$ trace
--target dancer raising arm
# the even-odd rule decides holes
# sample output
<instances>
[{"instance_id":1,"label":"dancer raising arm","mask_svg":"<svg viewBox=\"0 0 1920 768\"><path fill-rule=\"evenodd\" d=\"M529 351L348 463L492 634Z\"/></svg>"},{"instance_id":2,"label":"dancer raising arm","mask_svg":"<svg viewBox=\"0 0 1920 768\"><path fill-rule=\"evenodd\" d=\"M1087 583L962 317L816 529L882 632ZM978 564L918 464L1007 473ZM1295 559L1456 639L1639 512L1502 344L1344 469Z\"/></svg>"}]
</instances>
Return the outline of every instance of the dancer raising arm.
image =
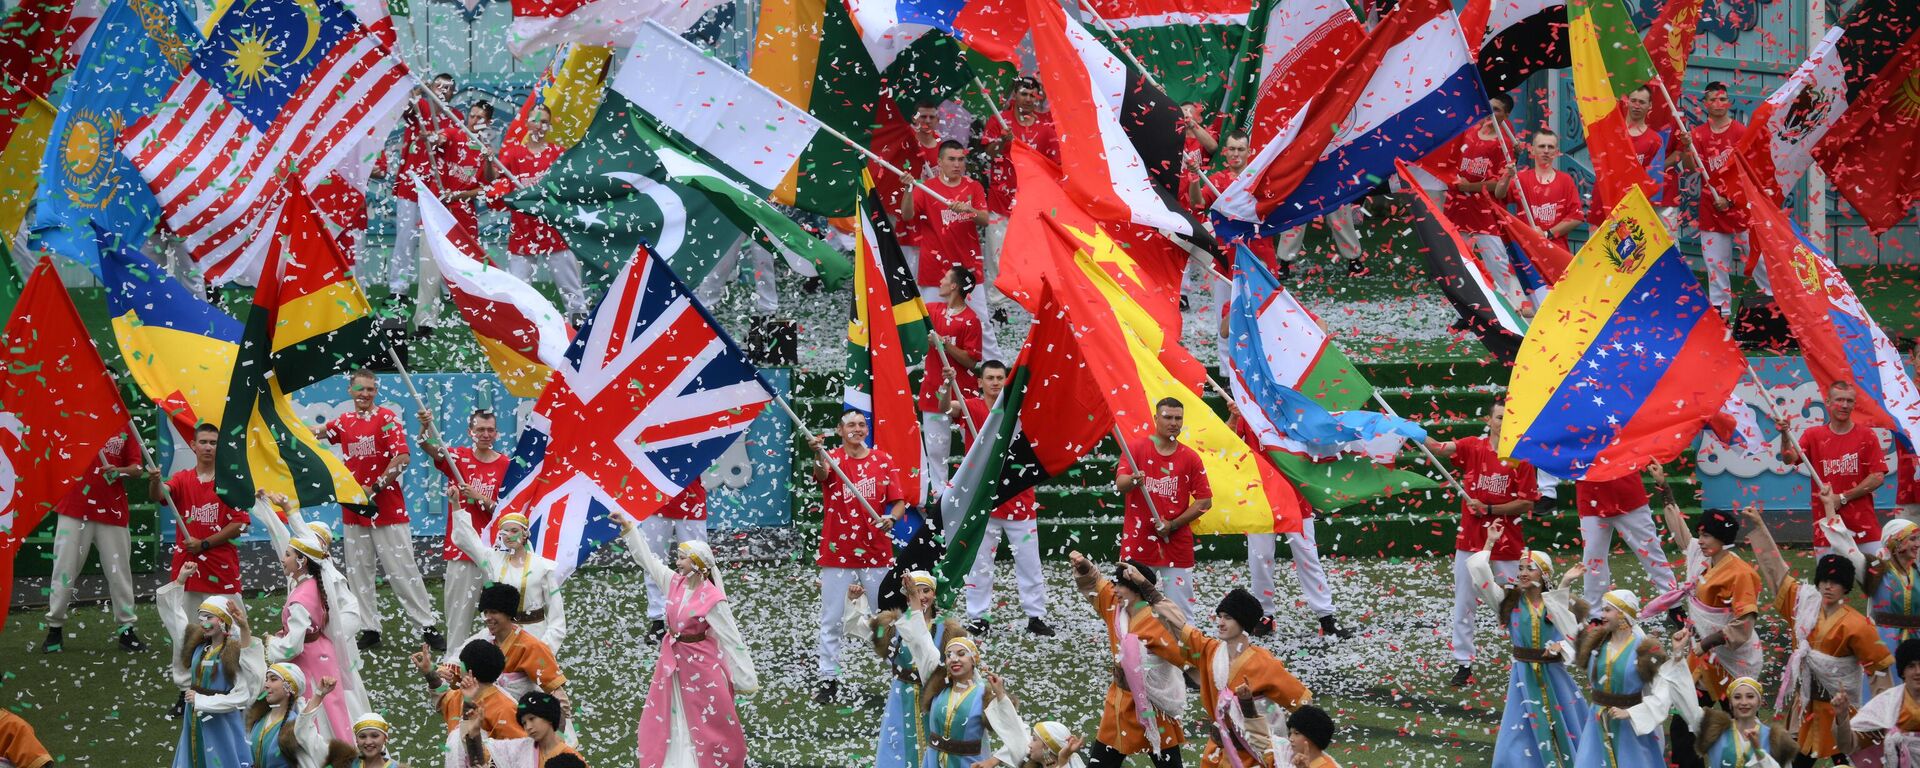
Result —
<instances>
[{"instance_id":1,"label":"dancer raising arm","mask_svg":"<svg viewBox=\"0 0 1920 768\"><path fill-rule=\"evenodd\" d=\"M1290 712L1311 701L1311 692L1269 651L1255 644L1251 638L1269 636L1274 625L1252 593L1237 587L1227 593L1217 605L1214 617L1217 640L1186 620L1174 603L1164 599L1153 604L1154 614L1179 643L1185 666L1197 680L1212 733L1200 756L1203 768L1256 765L1270 768L1281 762L1282 749L1274 734L1286 731L1279 711ZM1124 575L1137 581L1143 577L1129 565L1120 566ZM1262 702L1281 709L1275 710L1260 706ZM1226 749L1233 749L1237 756L1226 756Z\"/></svg>"},{"instance_id":2,"label":"dancer raising arm","mask_svg":"<svg viewBox=\"0 0 1920 768\"><path fill-rule=\"evenodd\" d=\"M1078 591L1087 598L1106 625L1114 677L1107 691L1097 736L1088 762L1096 768L1118 768L1128 755L1148 753L1157 768L1178 768L1181 764L1180 746L1184 740L1179 721L1185 707L1185 686L1177 666L1182 662L1181 650L1171 634L1153 615L1150 606L1161 601L1154 571L1141 562L1129 561L1130 571L1117 570L1113 582L1101 577L1090 560L1076 550L1069 554Z\"/></svg>"},{"instance_id":3,"label":"dancer raising arm","mask_svg":"<svg viewBox=\"0 0 1920 768\"><path fill-rule=\"evenodd\" d=\"M1761 720L1758 715L1764 695L1760 682L1748 676L1732 681L1728 690L1728 709L1710 708L1703 713L1696 747L1707 768L1778 768L1791 762L1798 749L1785 727L1776 727Z\"/></svg>"},{"instance_id":4,"label":"dancer raising arm","mask_svg":"<svg viewBox=\"0 0 1920 768\"><path fill-rule=\"evenodd\" d=\"M1015 765L1020 759L1026 729L1000 676L983 671L979 646L962 628L954 627L945 642L945 664L933 672L920 694L918 705L926 724L928 742L920 768L992 768ZM987 734L999 742L999 748L989 752Z\"/></svg>"},{"instance_id":5,"label":"dancer raising arm","mask_svg":"<svg viewBox=\"0 0 1920 768\"><path fill-rule=\"evenodd\" d=\"M187 585L198 576L199 563L189 561L181 564L175 580L159 588L155 595L157 611L175 648L170 670L175 683L185 691L183 714L172 768L231 768L251 763L243 711L258 696L264 680L266 665L264 650L259 640L251 635L242 602L227 595L211 595L200 602L195 613L189 613Z\"/></svg>"},{"instance_id":6,"label":"dancer raising arm","mask_svg":"<svg viewBox=\"0 0 1920 768\"><path fill-rule=\"evenodd\" d=\"M454 545L482 570L486 583L500 583L512 585L519 591L520 601L513 619L522 629L540 639L556 654L565 638L567 630L564 600L555 562L531 551L530 523L524 514L516 513L501 515L495 523L498 541L505 550L487 544L468 515L451 515L451 529Z\"/></svg>"},{"instance_id":7,"label":"dancer raising arm","mask_svg":"<svg viewBox=\"0 0 1920 768\"><path fill-rule=\"evenodd\" d=\"M1575 756L1580 725L1589 717L1588 708L1564 665L1573 659L1570 639L1576 636L1579 618L1588 606L1571 598L1570 587L1585 572L1578 564L1562 575L1556 589L1547 586L1552 577L1552 559L1541 550L1523 550L1511 581L1502 587L1490 563L1508 525L1497 518L1489 523L1482 549L1470 557L1465 566L1482 601L1497 607L1497 615L1508 630L1513 659L1499 733L1493 750L1496 766L1564 766Z\"/></svg>"},{"instance_id":8,"label":"dancer raising arm","mask_svg":"<svg viewBox=\"0 0 1920 768\"><path fill-rule=\"evenodd\" d=\"M330 557L331 534L322 524L305 522L298 507L283 495L262 491L251 514L268 532L289 587L281 614L283 630L265 639L268 662L295 664L309 680L333 679L341 694L326 699L318 721L327 737L349 743L353 740L349 713L372 708L359 675L361 664L356 638L362 626L360 605L346 578L334 566ZM282 523L275 508L285 512L293 529Z\"/></svg>"}]
</instances>

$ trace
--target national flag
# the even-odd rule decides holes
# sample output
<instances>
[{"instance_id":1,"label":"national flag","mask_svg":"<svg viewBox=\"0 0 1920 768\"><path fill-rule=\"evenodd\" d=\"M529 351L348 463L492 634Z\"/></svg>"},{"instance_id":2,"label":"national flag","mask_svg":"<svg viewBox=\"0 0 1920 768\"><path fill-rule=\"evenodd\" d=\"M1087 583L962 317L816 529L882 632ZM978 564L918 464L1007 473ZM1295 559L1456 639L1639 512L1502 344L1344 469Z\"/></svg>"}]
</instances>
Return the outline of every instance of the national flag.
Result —
<instances>
[{"instance_id":1,"label":"national flag","mask_svg":"<svg viewBox=\"0 0 1920 768\"><path fill-rule=\"evenodd\" d=\"M19 266L9 245L4 239L0 239L0 313L10 314L18 299L24 286L19 271Z\"/></svg>"},{"instance_id":2,"label":"national flag","mask_svg":"<svg viewBox=\"0 0 1920 768\"><path fill-rule=\"evenodd\" d=\"M1028 32L1023 0L847 0L847 8L858 33L878 71L886 71L901 53L931 32L945 33L974 51L996 61L1012 63L1017 61L1017 47Z\"/></svg>"},{"instance_id":3,"label":"national flag","mask_svg":"<svg viewBox=\"0 0 1920 768\"><path fill-rule=\"evenodd\" d=\"M1573 259L1572 254L1538 227L1502 206L1494 206L1503 237L1510 252L1514 252L1516 269L1523 262L1531 267L1531 272L1539 278L1545 286L1551 286L1559 281Z\"/></svg>"},{"instance_id":4,"label":"national flag","mask_svg":"<svg viewBox=\"0 0 1920 768\"><path fill-rule=\"evenodd\" d=\"M1644 194L1632 190L1577 254L1571 267L1536 316L1513 367L1498 451L1501 456L1524 460L1559 478L1602 482L1639 473L1647 464L1671 462L1692 446L1698 432L1716 418L1747 366L1719 313L1711 307L1697 278Z\"/></svg>"},{"instance_id":5,"label":"national flag","mask_svg":"<svg viewBox=\"0 0 1920 768\"><path fill-rule=\"evenodd\" d=\"M1257 453L1216 414L1199 394L1209 374L1175 338L1169 337L1118 281L1096 262L1084 236L1056 226L1050 239L1032 245L1043 248L1054 263L1049 280L1074 327L1089 372L1095 380L1122 438L1130 443L1152 432L1156 401L1171 396L1184 404L1185 424L1180 442L1194 449L1203 460L1214 495L1212 508L1192 525L1196 534L1293 532L1300 529L1299 497L1272 463Z\"/></svg>"},{"instance_id":6,"label":"national flag","mask_svg":"<svg viewBox=\"0 0 1920 768\"><path fill-rule=\"evenodd\" d=\"M1909 375L1899 350L1866 310L1844 276L1827 257L1795 227L1790 217L1776 204L1757 193L1759 184L1752 169L1743 165L1737 172L1749 198L1750 244L1764 262L1773 287L1773 298L1787 321L1822 392L1839 380L1853 384L1858 395L1854 413L1859 424L1890 429L1906 447L1920 446L1920 392Z\"/></svg>"},{"instance_id":7,"label":"national flag","mask_svg":"<svg viewBox=\"0 0 1920 768\"><path fill-rule=\"evenodd\" d=\"M1684 77L1700 26L1703 0L1669 0L1647 29L1642 41L1660 81L1650 88L1652 104L1647 120L1649 129L1669 133L1676 128L1675 118L1680 109L1667 98L1671 94L1684 92Z\"/></svg>"},{"instance_id":8,"label":"national flag","mask_svg":"<svg viewBox=\"0 0 1920 768\"><path fill-rule=\"evenodd\" d=\"M13 181L0 189L0 231L9 236L18 230L29 203L33 198L37 168L57 113L48 101L66 70L66 52L77 33L69 32L74 0L26 0L18 4L0 23L0 176Z\"/></svg>"},{"instance_id":9,"label":"national flag","mask_svg":"<svg viewBox=\"0 0 1920 768\"><path fill-rule=\"evenodd\" d=\"M1366 29L1347 2L1320 0L1257 0L1234 59L1223 110L1229 125L1249 134L1251 148L1260 149L1280 133L1339 68L1343 59L1366 43Z\"/></svg>"},{"instance_id":10,"label":"national flag","mask_svg":"<svg viewBox=\"0 0 1920 768\"><path fill-rule=\"evenodd\" d=\"M682 280L697 286L719 259L748 233L785 258L796 273L820 277L829 288L837 288L852 270L845 257L799 225L746 184L669 138L618 89L609 89L586 135L556 161L539 184L526 187L506 198L507 205L542 218L559 230L577 256L593 270L612 275L642 241L672 265Z\"/></svg>"},{"instance_id":11,"label":"national flag","mask_svg":"<svg viewBox=\"0 0 1920 768\"><path fill-rule=\"evenodd\" d=\"M1181 285L1189 260L1187 253L1151 230L1122 224L1102 224L1071 200L1061 185L1061 168L1030 147L1015 143L1008 150L1019 191L1009 217L1007 241L1017 243L1043 242L1055 225L1105 241L1095 247L1094 259L1148 311L1160 326L1177 337L1182 320L1179 305ZM1047 259L1003 259L995 285L1005 295L1032 313L1037 311L1040 292L1054 263ZM1102 232L1133 235L1130 245L1117 244L1116 238L1102 237Z\"/></svg>"},{"instance_id":12,"label":"national flag","mask_svg":"<svg viewBox=\"0 0 1920 768\"><path fill-rule=\"evenodd\" d=\"M1226 240L1278 234L1352 202L1387 181L1398 161L1422 158L1463 132L1488 113L1488 101L1456 18L1445 0L1403 0L1376 28L1366 43L1343 63L1324 89L1274 140L1266 145L1212 206L1216 232Z\"/></svg>"},{"instance_id":13,"label":"national flag","mask_svg":"<svg viewBox=\"0 0 1920 768\"><path fill-rule=\"evenodd\" d=\"M613 52L610 46L570 44L554 56L530 90L513 120L502 133L502 143L524 142L528 118L535 106L547 108L550 120L546 141L561 147L572 147L586 132L601 101Z\"/></svg>"},{"instance_id":14,"label":"national flag","mask_svg":"<svg viewBox=\"0 0 1920 768\"><path fill-rule=\"evenodd\" d=\"M1875 75L1879 74L1893 58L1907 40L1920 30L1920 7L1909 0L1858 0L1835 26L1846 28L1847 32L1837 47L1839 55L1846 68L1845 78L1848 85L1848 102L1853 103Z\"/></svg>"},{"instance_id":15,"label":"national flag","mask_svg":"<svg viewBox=\"0 0 1920 768\"><path fill-rule=\"evenodd\" d=\"M242 509L252 503L257 489L266 485L255 476L291 477L299 505L305 507L331 502L365 504L366 493L346 471L338 456L320 444L307 425L287 421L277 406L290 394L325 379L364 366L383 354L375 341L371 308L350 271L348 260L309 201L297 192L285 205L272 228L259 281L234 360L223 413L217 458L216 485L223 502Z\"/></svg>"},{"instance_id":16,"label":"national flag","mask_svg":"<svg viewBox=\"0 0 1920 768\"><path fill-rule=\"evenodd\" d=\"M847 138L853 145L864 146L870 141L876 101L881 90L880 73L870 58L845 4L839 0L762 0L752 60L763 63L753 69L752 80ZM839 217L852 215L861 190L860 175L867 161L858 149L824 131L809 135L797 163L783 167L785 175L773 189L772 200L826 216ZM778 132L784 140L801 129L791 124L764 127L749 126L756 145Z\"/></svg>"},{"instance_id":17,"label":"national flag","mask_svg":"<svg viewBox=\"0 0 1920 768\"><path fill-rule=\"evenodd\" d=\"M1772 182L1771 188L1762 187L1775 198L1795 188L1813 161L1812 150L1846 111L1848 102L1845 64L1839 54L1839 45L1847 31L1843 26L1830 29L1804 62L1764 101L1755 108L1741 147L1742 156L1763 178Z\"/></svg>"},{"instance_id":18,"label":"national flag","mask_svg":"<svg viewBox=\"0 0 1920 768\"><path fill-rule=\"evenodd\" d=\"M259 271L267 240L264 228L294 192L314 193L334 178L334 171L356 158L368 136L384 135L400 115L415 80L404 66L340 0L256 0L230 7L192 54L192 69L174 85L154 112L134 122L122 133L122 149L160 200L167 226L180 236L211 283L253 279Z\"/></svg>"},{"instance_id":19,"label":"national flag","mask_svg":"<svg viewBox=\"0 0 1920 768\"><path fill-rule=\"evenodd\" d=\"M622 47L633 44L636 32L648 23L659 24L679 34L689 31L710 10L724 4L715 0L511 0L512 20L506 31L506 47L515 58L524 58L533 52L565 43Z\"/></svg>"},{"instance_id":20,"label":"national flag","mask_svg":"<svg viewBox=\"0 0 1920 768\"><path fill-rule=\"evenodd\" d=\"M114 0L93 30L94 45L87 47L64 92L47 149L39 163L39 179L31 227L42 248L100 272L100 259L94 225L131 243L142 242L160 216L159 203L136 168L116 149L120 128L150 112L188 67L190 50L201 40L178 0Z\"/></svg>"},{"instance_id":21,"label":"national flag","mask_svg":"<svg viewBox=\"0 0 1920 768\"><path fill-rule=\"evenodd\" d=\"M564 362L551 378L518 442L501 494L500 513L523 513L530 521L534 552L555 562L559 578L567 577L596 546L618 536L607 514L616 509L637 520L647 518L697 479L747 430L773 396L753 366L663 260L642 246L618 276L572 342Z\"/></svg>"},{"instance_id":22,"label":"national flag","mask_svg":"<svg viewBox=\"0 0 1920 768\"><path fill-rule=\"evenodd\" d=\"M1176 104L1196 103L1210 105L1221 104L1230 83L1222 76L1230 72L1249 26L1249 2L1241 0L1088 0L1087 7L1104 20L1097 34L1116 50L1123 46L1141 62Z\"/></svg>"},{"instance_id":23,"label":"national flag","mask_svg":"<svg viewBox=\"0 0 1920 768\"><path fill-rule=\"evenodd\" d=\"M4 620L11 597L14 558L21 544L86 471L112 437L128 429L129 415L112 377L94 345L50 258L43 257L31 274L5 328L6 365L0 369L0 620Z\"/></svg>"},{"instance_id":24,"label":"national flag","mask_svg":"<svg viewBox=\"0 0 1920 768\"><path fill-rule=\"evenodd\" d=\"M1657 192L1658 183L1641 164L1627 134L1623 99L1632 91L1659 78L1622 0L1571 0L1569 38L1572 51L1574 91L1589 150L1590 161L1597 177L1593 188L1591 210L1612 211L1630 189L1637 188L1650 197Z\"/></svg>"},{"instance_id":25,"label":"national flag","mask_svg":"<svg viewBox=\"0 0 1920 768\"><path fill-rule=\"evenodd\" d=\"M450 299L458 307L501 382L514 397L535 398L541 394L555 366L563 361L573 337L564 317L551 301L521 279L469 256L479 244L455 242L469 236L424 184L415 181L421 193L418 198L425 245L446 284Z\"/></svg>"},{"instance_id":26,"label":"national flag","mask_svg":"<svg viewBox=\"0 0 1920 768\"><path fill-rule=\"evenodd\" d=\"M1909 215L1920 196L1920 106L1920 31L1916 31L1851 103L1845 113L1813 151L1813 155L1845 199L1866 220L1875 237L1883 234Z\"/></svg>"},{"instance_id":27,"label":"national flag","mask_svg":"<svg viewBox=\"0 0 1920 768\"><path fill-rule=\"evenodd\" d=\"M1406 439L1425 440L1426 430L1403 419L1365 410L1373 398L1373 387L1330 339L1318 322L1257 259L1243 250L1235 262L1228 349L1231 394L1256 443L1315 509L1333 510L1385 494L1436 487L1429 477L1389 466Z\"/></svg>"},{"instance_id":28,"label":"national flag","mask_svg":"<svg viewBox=\"0 0 1920 768\"><path fill-rule=\"evenodd\" d=\"M844 402L846 409L866 414L870 423L869 442L885 451L905 475L906 502L915 507L921 503L921 466L922 446L916 392L909 384L908 369L923 364L931 328L928 311L885 212L879 208L878 197L869 184L856 221L853 293L847 333L848 349Z\"/></svg>"},{"instance_id":29,"label":"national flag","mask_svg":"<svg viewBox=\"0 0 1920 768\"><path fill-rule=\"evenodd\" d=\"M1410 166L1402 164L1400 174L1415 203L1412 219L1415 231L1422 245L1421 252L1429 272L1460 316L1463 323L1497 359L1506 362L1513 360L1528 329L1528 324L1497 288L1476 254L1416 180Z\"/></svg>"},{"instance_id":30,"label":"national flag","mask_svg":"<svg viewBox=\"0 0 1920 768\"><path fill-rule=\"evenodd\" d=\"M1123 63L1078 22L1068 18L1058 3L1051 0L1028 0L1034 49L1058 135L1065 190L1081 207L1101 221L1138 224L1189 240L1197 247L1210 247L1211 237L1181 203L1182 147L1179 107L1131 65Z\"/></svg>"},{"instance_id":31,"label":"national flag","mask_svg":"<svg viewBox=\"0 0 1920 768\"><path fill-rule=\"evenodd\" d=\"M973 566L991 510L1065 472L1081 458L1094 450L1111 431L1113 422L1097 383L1086 367L1075 330L1049 286L1042 283L1032 326L1000 397L979 429L981 436L966 453L941 499L941 519L947 522L946 550L934 571L946 586L962 584ZM958 595L958 589L942 589L941 593Z\"/></svg>"},{"instance_id":32,"label":"national flag","mask_svg":"<svg viewBox=\"0 0 1920 768\"><path fill-rule=\"evenodd\" d=\"M1477 49L1479 69L1487 90L1494 92L1511 91L1536 72L1552 69L1562 69L1571 66L1567 39L1568 9L1565 0L1503 0L1485 3L1487 14L1484 18L1483 36ZM1462 25L1468 22L1468 14L1462 11Z\"/></svg>"}]
</instances>

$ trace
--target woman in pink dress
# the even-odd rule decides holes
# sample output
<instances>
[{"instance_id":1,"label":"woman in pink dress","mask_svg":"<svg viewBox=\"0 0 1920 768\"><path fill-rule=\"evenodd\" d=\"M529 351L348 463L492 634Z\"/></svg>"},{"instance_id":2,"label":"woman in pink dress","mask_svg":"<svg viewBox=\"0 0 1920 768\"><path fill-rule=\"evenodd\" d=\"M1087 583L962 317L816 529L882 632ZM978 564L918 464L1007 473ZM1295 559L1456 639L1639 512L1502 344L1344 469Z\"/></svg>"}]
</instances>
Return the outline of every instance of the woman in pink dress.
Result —
<instances>
[{"instance_id":1,"label":"woman in pink dress","mask_svg":"<svg viewBox=\"0 0 1920 768\"><path fill-rule=\"evenodd\" d=\"M757 678L748 649L733 616L710 549L704 542L686 541L678 544L674 569L670 569L649 548L630 518L616 511L613 519L622 526L622 537L629 551L666 596L666 631L637 733L639 768L738 768L746 763L747 750L733 695L757 691Z\"/></svg>"},{"instance_id":2,"label":"woman in pink dress","mask_svg":"<svg viewBox=\"0 0 1920 768\"><path fill-rule=\"evenodd\" d=\"M344 578L328 557L332 536L323 525L305 523L294 506L278 494L263 494L264 501L254 507L253 516L267 529L288 581L288 595L281 613L283 630L267 640L268 663L292 663L310 680L336 679L338 694L324 699L320 724L323 735L348 743L354 742L352 713L372 709L359 674L361 663L354 640L361 625L359 606ZM292 531L265 501L287 512Z\"/></svg>"}]
</instances>

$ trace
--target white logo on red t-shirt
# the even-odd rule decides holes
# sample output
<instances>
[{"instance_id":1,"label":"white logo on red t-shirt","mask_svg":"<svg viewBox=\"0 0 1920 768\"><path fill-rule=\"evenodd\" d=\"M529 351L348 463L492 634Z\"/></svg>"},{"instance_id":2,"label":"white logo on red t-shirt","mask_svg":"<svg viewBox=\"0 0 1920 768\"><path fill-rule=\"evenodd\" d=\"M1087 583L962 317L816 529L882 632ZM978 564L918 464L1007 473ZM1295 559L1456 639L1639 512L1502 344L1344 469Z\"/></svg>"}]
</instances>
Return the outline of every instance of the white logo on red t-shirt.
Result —
<instances>
[{"instance_id":1,"label":"white logo on red t-shirt","mask_svg":"<svg viewBox=\"0 0 1920 768\"><path fill-rule=\"evenodd\" d=\"M952 225L964 221L972 220L972 214L946 209L941 212L941 220L944 225Z\"/></svg>"},{"instance_id":2,"label":"white logo on red t-shirt","mask_svg":"<svg viewBox=\"0 0 1920 768\"><path fill-rule=\"evenodd\" d=\"M1148 493L1154 496L1174 498L1179 488L1179 477L1167 476L1165 477L1149 477L1142 480L1142 484Z\"/></svg>"},{"instance_id":3,"label":"white logo on red t-shirt","mask_svg":"<svg viewBox=\"0 0 1920 768\"><path fill-rule=\"evenodd\" d=\"M1838 458L1822 460L1821 465L1821 472L1823 476L1844 476L1858 473L1860 468L1860 458L1858 452L1846 454Z\"/></svg>"},{"instance_id":4,"label":"white logo on red t-shirt","mask_svg":"<svg viewBox=\"0 0 1920 768\"><path fill-rule=\"evenodd\" d=\"M117 454L122 450L126 442L126 438L124 434L118 434L109 439L103 449L104 453Z\"/></svg>"},{"instance_id":5,"label":"white logo on red t-shirt","mask_svg":"<svg viewBox=\"0 0 1920 768\"><path fill-rule=\"evenodd\" d=\"M1533 206L1535 220L1542 223L1558 222L1560 202L1542 202Z\"/></svg>"},{"instance_id":6,"label":"white logo on red t-shirt","mask_svg":"<svg viewBox=\"0 0 1920 768\"><path fill-rule=\"evenodd\" d=\"M1503 494L1507 493L1512 479L1505 475L1487 474L1477 475L1474 485L1474 489L1488 492L1492 494Z\"/></svg>"},{"instance_id":7,"label":"white logo on red t-shirt","mask_svg":"<svg viewBox=\"0 0 1920 768\"><path fill-rule=\"evenodd\" d=\"M1487 157L1469 157L1462 159L1458 171L1463 175L1470 174L1475 176L1484 177L1490 175L1492 168L1492 159Z\"/></svg>"},{"instance_id":8,"label":"white logo on red t-shirt","mask_svg":"<svg viewBox=\"0 0 1920 768\"><path fill-rule=\"evenodd\" d=\"M347 456L352 457L368 457L376 455L377 448L375 435L365 435L353 439L347 447Z\"/></svg>"},{"instance_id":9,"label":"white logo on red t-shirt","mask_svg":"<svg viewBox=\"0 0 1920 768\"><path fill-rule=\"evenodd\" d=\"M480 498L493 498L496 484L490 480L477 478L468 476L468 484Z\"/></svg>"},{"instance_id":10,"label":"white logo on red t-shirt","mask_svg":"<svg viewBox=\"0 0 1920 768\"><path fill-rule=\"evenodd\" d=\"M872 477L863 477L853 482L852 487L856 495L862 498L873 498L877 493L877 479Z\"/></svg>"},{"instance_id":11,"label":"white logo on red t-shirt","mask_svg":"<svg viewBox=\"0 0 1920 768\"><path fill-rule=\"evenodd\" d=\"M186 514L186 518L190 521L198 523L214 524L218 523L220 516L220 507L218 503L209 502L191 507Z\"/></svg>"}]
</instances>

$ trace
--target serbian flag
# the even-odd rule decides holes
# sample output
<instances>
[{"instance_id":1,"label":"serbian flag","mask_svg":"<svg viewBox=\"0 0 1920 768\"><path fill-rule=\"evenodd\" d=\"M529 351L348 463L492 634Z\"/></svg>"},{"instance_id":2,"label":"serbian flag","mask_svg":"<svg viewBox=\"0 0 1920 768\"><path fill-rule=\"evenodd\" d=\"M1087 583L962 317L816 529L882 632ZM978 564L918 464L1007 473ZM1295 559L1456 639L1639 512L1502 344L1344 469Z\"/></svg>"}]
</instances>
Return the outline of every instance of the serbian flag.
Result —
<instances>
[{"instance_id":1,"label":"serbian flag","mask_svg":"<svg viewBox=\"0 0 1920 768\"><path fill-rule=\"evenodd\" d=\"M1352 202L1382 184L1395 172L1395 162L1424 157L1466 130L1488 113L1487 98L1455 14L1444 0L1406 0L1387 15L1364 46L1345 62L1323 91L1275 140L1267 144L1211 208L1218 236L1230 240L1278 234Z\"/></svg>"},{"instance_id":2,"label":"serbian flag","mask_svg":"<svg viewBox=\"0 0 1920 768\"><path fill-rule=\"evenodd\" d=\"M516 397L538 398L556 365L563 363L573 336L563 316L548 298L523 281L468 254L483 252L467 232L457 225L451 213L421 184L420 208L426 245L445 282L448 292L503 385Z\"/></svg>"},{"instance_id":3,"label":"serbian flag","mask_svg":"<svg viewBox=\"0 0 1920 768\"><path fill-rule=\"evenodd\" d=\"M1211 250L1212 238L1180 201L1182 140L1179 108L1140 72L1118 59L1081 24L1068 18L1055 0L1028 0L1034 49L1059 138L1064 187L1076 202L1101 221L1135 223L1186 239L1196 247Z\"/></svg>"},{"instance_id":4,"label":"serbian flag","mask_svg":"<svg viewBox=\"0 0 1920 768\"><path fill-rule=\"evenodd\" d=\"M1890 429L1908 449L1920 444L1920 391L1907 373L1899 351L1865 309L1851 287L1832 262L1795 228L1787 213L1758 192L1758 174L1742 163L1737 171L1747 191L1751 246L1765 263L1772 285L1774 298L1799 343L1807 363L1823 392L1835 381L1851 382L1859 394L1854 415L1862 424Z\"/></svg>"},{"instance_id":5,"label":"serbian flag","mask_svg":"<svg viewBox=\"0 0 1920 768\"><path fill-rule=\"evenodd\" d=\"M1525 460L1556 477L1603 482L1637 473L1648 464L1670 462L1691 447L1700 430L1715 420L1747 367L1722 318L1709 306L1703 289L1645 195L1636 189L1627 196L1576 255L1573 264L1536 314L1513 367L1499 449L1501 457Z\"/></svg>"},{"instance_id":6,"label":"serbian flag","mask_svg":"<svg viewBox=\"0 0 1920 768\"><path fill-rule=\"evenodd\" d=\"M0 514L0 619L4 619L11 598L13 561L19 546L86 471L110 439L128 429L129 416L116 387L49 258L42 258L32 273L4 330L8 364L0 372L0 501L5 502Z\"/></svg>"},{"instance_id":7,"label":"serbian flag","mask_svg":"<svg viewBox=\"0 0 1920 768\"><path fill-rule=\"evenodd\" d=\"M1908 216L1920 194L1920 32L1916 32L1880 71L1824 139L1812 149L1815 158L1844 197L1867 222L1875 237L1883 234Z\"/></svg>"}]
</instances>

